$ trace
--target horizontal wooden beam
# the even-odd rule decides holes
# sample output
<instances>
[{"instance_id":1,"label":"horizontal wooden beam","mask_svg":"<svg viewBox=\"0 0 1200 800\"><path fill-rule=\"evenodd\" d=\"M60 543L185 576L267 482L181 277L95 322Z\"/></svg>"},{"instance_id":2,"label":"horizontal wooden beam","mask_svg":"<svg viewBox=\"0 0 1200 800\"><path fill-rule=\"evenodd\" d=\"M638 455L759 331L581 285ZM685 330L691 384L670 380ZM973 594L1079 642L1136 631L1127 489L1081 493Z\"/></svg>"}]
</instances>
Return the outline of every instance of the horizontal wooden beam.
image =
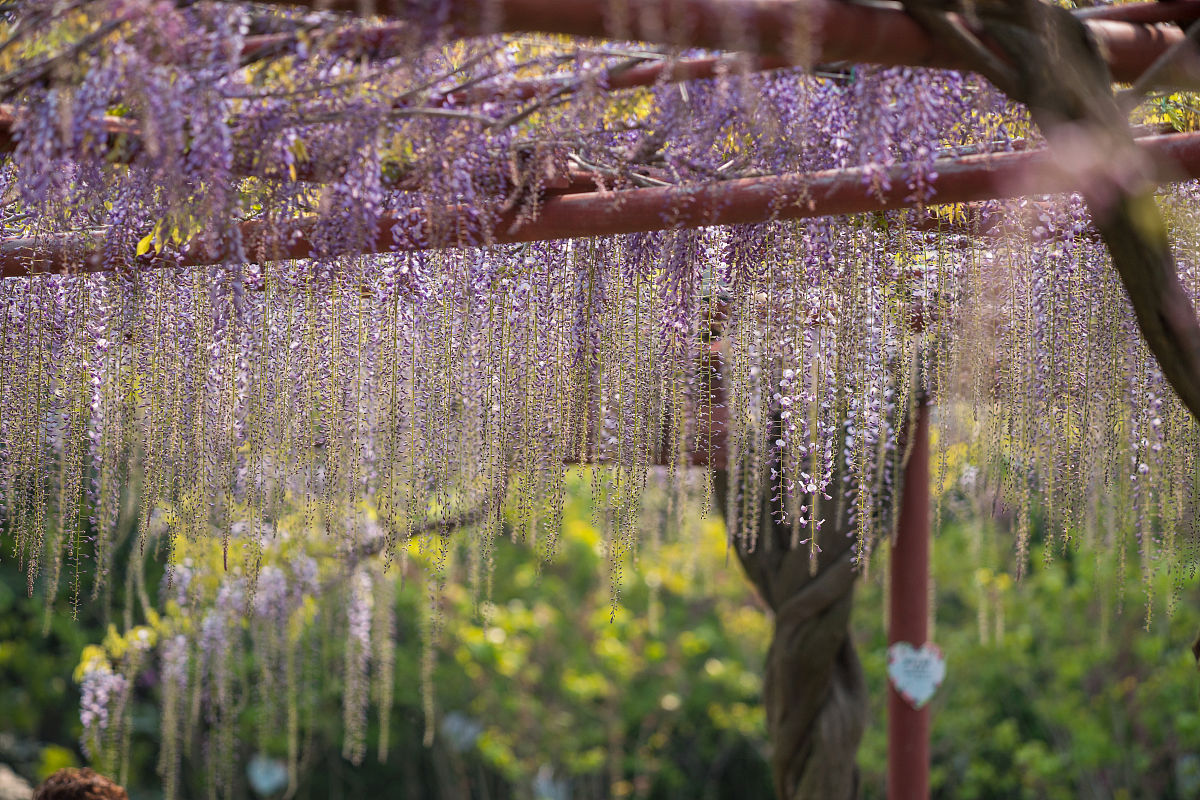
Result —
<instances>
[{"instance_id":1,"label":"horizontal wooden beam","mask_svg":"<svg viewBox=\"0 0 1200 800\"><path fill-rule=\"evenodd\" d=\"M763 223L775 219L796 219L900 209L918 205L907 184L913 172L910 165L895 165L884 170L891 187L876 194L868 190L869 174L861 168L732 180L691 186L582 193L546 198L536 219L517 223L509 212L480 234L466 234L480 214L478 208L448 207L431 216L420 208L382 216L373 242L360 253L320 253L312 243L314 220L299 222L279 233L280 226L252 220L239 226L248 259L265 261L578 238L664 230L674 228ZM1087 177L1063 171L1054 155L1044 149L960 157L933 162L937 177L931 181L935 194L929 204L956 203L1072 191ZM74 235L53 238L0 240L0 276L103 270L105 266L95 241ZM1200 132L1138 138L1138 149L1156 166L1156 180L1162 183L1200 178ZM221 260L197 248L162 257L143 256L137 261L145 267L194 266Z\"/></svg>"},{"instance_id":2,"label":"horizontal wooden beam","mask_svg":"<svg viewBox=\"0 0 1200 800\"><path fill-rule=\"evenodd\" d=\"M651 86L664 82L673 83L713 78L725 72L772 70L788 66L783 59L724 55L698 58L650 60L636 64L597 69L589 73L552 75L507 82L503 85L481 84L464 89L432 94L421 102L420 107L436 109L450 107L454 108L494 101L521 102L568 95L589 85L602 85L607 92ZM102 119L102 128L107 136L107 156L112 163L129 164L142 152L141 127L135 119L108 116ZM21 109L10 104L0 104L0 155L16 150L17 139L14 135ZM275 173L254 163L253 155L242 149L234 159L233 174L238 176L283 179L286 173L277 164ZM321 167L319 163L306 160L297 164L294 179L289 172L286 177L299 181L323 183L338 179L337 175ZM406 171L400 170L384 175L384 188L403 190L419 189L419 181ZM396 109L412 108L412 104L396 103ZM587 181L587 191L595 187L594 181ZM563 180L583 180L576 175Z\"/></svg>"},{"instance_id":3,"label":"horizontal wooden beam","mask_svg":"<svg viewBox=\"0 0 1200 800\"><path fill-rule=\"evenodd\" d=\"M1200 2L1168 0L1163 2L1126 3L1103 5L1074 9L1072 13L1081 20L1106 20L1145 24L1170 24L1185 25L1200 18Z\"/></svg>"},{"instance_id":4,"label":"horizontal wooden beam","mask_svg":"<svg viewBox=\"0 0 1200 800\"><path fill-rule=\"evenodd\" d=\"M543 33L624 40L640 40L673 46L742 52L787 60L801 66L842 61L887 65L968 69L956 51L931 36L898 5L853 3L836 0L637 0L626 5L597 0L448 0L437 5L450 35L463 36L503 32ZM1084 21L1107 57L1115 81L1132 82L1166 49L1184 37L1178 26L1149 25L1131 21L1101 18ZM265 0L272 4L337 10L353 14L378 14L420 21L419 2L398 0ZM1194 85L1200 82L1200 54L1193 53L1162 79ZM1190 13L1199 0L1176 0L1174 15Z\"/></svg>"},{"instance_id":5,"label":"horizontal wooden beam","mask_svg":"<svg viewBox=\"0 0 1200 800\"><path fill-rule=\"evenodd\" d=\"M751 54L647 62L583 75L550 76L517 81L503 87L482 85L427 97L429 107L472 104L494 99L532 100L600 80L613 90L652 85L662 80L683 81L713 77L740 59L742 69L775 69L800 61L854 61L948 67L959 67L955 55L940 47L898 7L855 4L831 0L711 0L651 0L642 4L635 18L623 26L607 17L605 2L541 0L450 0L450 23L461 31L483 30L485 16L493 26L523 30L615 36L620 33L670 43L739 49ZM1087 23L1108 54L1116 80L1137 78L1165 49L1185 36L1177 27L1140 24L1161 19L1184 20L1200 17L1200 0L1178 0L1168 3L1131 4L1103 11L1121 19L1099 18ZM404 21L308 33L315 40L333 47L391 57L400 52L400 43L412 38L411 24ZM103 121L118 162L130 161L140 150L139 128L133 120L111 117ZM1200 87L1200 53L1193 48L1160 75L1162 84ZM289 44L294 34L267 34L247 37L242 56L257 57ZM13 131L19 111L9 105L0 107L0 154L15 149ZM358 0L337 0L306 3L271 0L277 4L318 6L360 13L371 6ZM297 179L320 182L335 179L312 162L297 164ZM235 174L258 175L263 171L244 158L236 160ZM406 173L388 177L391 188L411 188L412 180ZM496 13L481 16L467 12L481 1ZM684 11L695 16L674 25Z\"/></svg>"}]
</instances>

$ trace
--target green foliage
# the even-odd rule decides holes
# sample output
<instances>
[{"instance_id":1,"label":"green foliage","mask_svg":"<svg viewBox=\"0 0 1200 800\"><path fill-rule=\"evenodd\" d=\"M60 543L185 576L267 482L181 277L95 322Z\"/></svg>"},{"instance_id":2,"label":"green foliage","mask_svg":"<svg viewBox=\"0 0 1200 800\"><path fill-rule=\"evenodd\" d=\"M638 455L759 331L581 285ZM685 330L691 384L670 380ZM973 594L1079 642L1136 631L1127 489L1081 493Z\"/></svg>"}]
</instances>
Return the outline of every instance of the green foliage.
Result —
<instances>
[{"instance_id":1,"label":"green foliage","mask_svg":"<svg viewBox=\"0 0 1200 800\"><path fill-rule=\"evenodd\" d=\"M342 758L341 681L309 673L300 702L317 727L302 744L300 797L351 796L541 798L569 788L571 797L701 798L770 797L761 691L761 667L770 632L769 621L726 551L722 526L682 514L683 531L649 517L641 527L668 532L644 539L637 557L610 571L603 520L596 518L583 475L575 477L555 560L543 563L539 543L498 539L491 552L493 578L473 589L465 577L477 568L475 550L457 546L445 564L434 688L439 722L433 747L423 748L421 644L431 588L411 564L396 592L397 645L387 761L353 767ZM1056 550L1047 563L1041 531L1035 528L1029 570L1020 584L1011 581L1012 535L1005 523L946 513L947 525L935 541L936 640L948 655L948 679L933 702L934 796L952 798L1195 797L1200 790L1200 685L1187 648L1200 625L1200 611L1184 593L1170 617L1159 608L1145 631L1144 597L1167 603L1175 575L1142 576L1135 552L1104 554L1102 548ZM43 637L44 600L24 597L24 573L10 560L0 566L0 753L33 781L62 764L86 762L79 750L78 689L71 676L90 643L120 649L101 612L83 602L78 621L59 610ZM875 708L860 755L866 798L882 797L885 771L884 650L880 552L873 577L859 589L855 626ZM154 669L145 672L134 700L129 780L135 798L159 796L155 748L160 740ZM242 777L255 756L278 762L287 757L287 731L274 725L279 705L256 695L241 711L236 771ZM379 747L379 717L372 713L366 736L369 755ZM187 797L200 791L194 765L182 778ZM323 646L337 663L342 640L331 630ZM239 794L255 796L244 777ZM1161 583L1147 594L1145 580Z\"/></svg>"},{"instance_id":2,"label":"green foliage","mask_svg":"<svg viewBox=\"0 0 1200 800\"><path fill-rule=\"evenodd\" d=\"M339 557L333 550L322 555L322 596L312 598L303 614L314 652L311 662L301 665L297 713L312 725L299 745L300 797L326 796L331 792L419 797L543 797L568 788L574 797L736 797L746 786L768 795L760 674L770 626L737 569L725 569L725 533L719 523L684 517L684 533L646 538L635 562L623 558L621 570L610 570L604 525L591 501L588 474L574 475L556 557L547 564L535 544L502 537L492 544L485 578L470 535L444 553L431 533L392 566L397 630L387 761L376 762L381 716L371 713L367 733L369 756L360 768L342 759L344 677L319 666L340 663L345 642L338 587ZM116 670L135 639L159 643L198 624L194 609L181 608L169 590L156 598L162 614L137 606L131 618L147 623L113 627L99 615L78 626L60 612L52 620L75 637L59 661L41 670L58 676L53 689L28 703L30 717L51 706L58 710L42 732L19 731L26 738L59 743L43 749L48 758L62 758L64 744L80 763L77 680L88 663L105 662ZM238 711L234 776L248 776L255 760L284 765L290 746L279 680L262 679L277 692L249 693ZM162 667L156 656L143 667L131 710L132 745L127 780L136 797L160 795L155 749L161 742ZM241 569L232 558L227 573L218 543L186 542L172 556L190 567L193 584L211 602L223 577ZM24 599L16 569L3 586L25 624L0 645L32 659L38 655L41 598ZM433 747L422 747L424 691L431 690L438 709ZM421 657L430 623L439 629L433 678L426 689ZM195 748L180 777L183 797L203 792ZM279 525L293 531L267 554L272 561L287 560L304 522L298 518ZM247 777L237 777L238 795L253 796ZM13 675L9 685L33 686L27 675ZM237 659L255 659L253 650L234 650ZM31 780L39 776L31 764L22 770ZM430 593L440 599L431 619ZM660 517L646 525L666 526Z\"/></svg>"},{"instance_id":3,"label":"green foliage","mask_svg":"<svg viewBox=\"0 0 1200 800\"><path fill-rule=\"evenodd\" d=\"M1033 549L1029 574L1017 585L1003 581L1011 564L1010 542L991 521L952 522L936 540L933 570L936 587L937 623L934 637L947 655L947 680L933 701L932 784L935 798L1069 798L1084 797L1193 798L1200 789L1200 682L1188 647L1200 628L1200 610L1185 597L1171 617L1159 612L1147 631L1142 607L1146 592L1134 552L1127 553L1124 575L1119 554L1070 549L1046 561L1043 544ZM877 722L883 719L886 634L882 626L880 586L871 585L862 592L857 619ZM870 726L860 755L868 797L884 797L886 744L883 724ZM1152 597L1169 597L1172 577L1163 575Z\"/></svg>"},{"instance_id":4,"label":"green foliage","mask_svg":"<svg viewBox=\"0 0 1200 800\"><path fill-rule=\"evenodd\" d=\"M766 725L760 700L763 657L770 636L769 623L736 567L724 568L726 542L723 526L713 521L690 520L687 535L669 538L661 544L644 543L636 568L609 572L605 538L593 521L586 491L572 491L556 559L544 565L530 548L506 542L495 551L494 591L477 616L470 590L459 584L449 590L445 647L468 687L455 693L471 700L458 710L482 724L477 744L485 760L521 784L547 772L569 779L602 773L613 797L738 797L738 788L770 794L761 754ZM751 783L731 780L730 769L756 767ZM453 707L441 683L437 690L445 709Z\"/></svg>"},{"instance_id":5,"label":"green foliage","mask_svg":"<svg viewBox=\"0 0 1200 800\"><path fill-rule=\"evenodd\" d=\"M48 631L43 630L44 610L41 603L26 598L24 576L14 561L10 559L0 563L0 761L13 760L31 777L39 777L46 767L71 765L60 747L41 747L40 742L71 741L79 736L78 707L78 690L71 680L71 674L89 637L97 628L86 624L87 618L75 622L68 614L56 613L51 617Z\"/></svg>"}]
</instances>

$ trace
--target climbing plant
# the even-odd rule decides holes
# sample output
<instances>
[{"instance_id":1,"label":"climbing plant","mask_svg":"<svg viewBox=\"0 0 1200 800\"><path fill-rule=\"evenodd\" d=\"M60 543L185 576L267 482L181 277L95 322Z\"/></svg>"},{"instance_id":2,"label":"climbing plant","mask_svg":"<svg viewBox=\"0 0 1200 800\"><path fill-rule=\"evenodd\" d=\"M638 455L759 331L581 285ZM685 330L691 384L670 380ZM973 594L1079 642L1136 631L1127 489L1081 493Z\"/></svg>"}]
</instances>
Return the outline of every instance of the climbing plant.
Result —
<instances>
[{"instance_id":1,"label":"climbing plant","mask_svg":"<svg viewBox=\"0 0 1200 800\"><path fill-rule=\"evenodd\" d=\"M638 556L646 492L661 481L669 516L692 491L701 509L724 514L731 549L802 548L812 573L844 549L860 575L892 523L891 496L902 475L905 419L918 396L937 402L943 441L980 447L981 485L1000 486L1016 505L1016 572L1028 562L1034 495L1046 498L1051 556L1101 515L1139 545L1151 609L1155 573L1195 559L1197 407L1195 184L1150 191L1188 171L1191 136L1133 138L1109 84L1131 68L1089 43L1109 30L1035 2L980 10L978 21L910 4L911 17L889 10L895 31L949 48L933 62L959 70L911 68L916 56L866 51L852 68L853 42L788 5L786 30L713 33L701 24L714 7L732 19L748 9L699 3L680 19L655 6L609 9L608 27L522 15L500 2L469 18L455 3L388 10L384 18L273 4L98 0L6 5L0 63L7 162L0 176L0 471L4 519L29 582L75 607L103 596L107 581L127 582L125 626L81 664L87 747L120 758L120 734L107 711L152 660L164 674L164 727L207 719L213 780L224 785L241 689L225 666L250 644L268 667L254 679L287 693L305 631L316 626L345 638L346 757L361 759L363 699L388 679L388 572L411 558L443 570L450 528L473 533L474 580L485 598L498 535L526 538L551 559L559 542L567 469L589 463L616 604L622 566ZM166 559L165 585L145 586L140 569L112 576L114 549L131 536L139 553ZM1188 96L1166 94L1134 114L1142 125L1190 125ZM441 583L433 580L426 641L437 639ZM162 769L169 779L183 752L165 749ZM820 13L875 14L832 2ZM331 583L341 602L317 608Z\"/></svg>"}]
</instances>

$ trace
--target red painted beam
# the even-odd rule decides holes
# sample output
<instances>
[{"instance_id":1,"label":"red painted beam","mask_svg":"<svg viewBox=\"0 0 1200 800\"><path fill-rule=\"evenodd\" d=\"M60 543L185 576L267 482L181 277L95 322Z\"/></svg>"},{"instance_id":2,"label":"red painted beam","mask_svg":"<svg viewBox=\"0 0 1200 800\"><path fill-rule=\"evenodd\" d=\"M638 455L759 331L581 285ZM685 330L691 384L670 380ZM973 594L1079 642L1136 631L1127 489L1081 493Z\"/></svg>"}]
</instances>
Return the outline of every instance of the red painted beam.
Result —
<instances>
[{"instance_id":1,"label":"red painted beam","mask_svg":"<svg viewBox=\"0 0 1200 800\"><path fill-rule=\"evenodd\" d=\"M889 575L889 618L888 645L906 641L918 650L927 642L929 605L930 476L929 471L929 406L923 402L918 405L911 434L913 438L905 468L897 532L891 543ZM889 683L888 702L887 797L893 800L925 800L929 797L930 723L928 705L916 710Z\"/></svg>"},{"instance_id":2,"label":"red painted beam","mask_svg":"<svg viewBox=\"0 0 1200 800\"><path fill-rule=\"evenodd\" d=\"M382 252L603 236L685 227L760 223L774 219L794 219L870 212L916 206L906 185L910 168L901 164L885 170L892 187L878 195L867 192L866 172L861 168L724 181L693 186L572 194L545 199L538 218L518 225L511 214L504 214L483 239L460 234L478 214L478 209L451 207L430 218L419 208L381 218L375 240L365 252ZM955 203L1070 191L1078 188L1082 177L1061 169L1054 154L1044 150L969 156L936 162L935 203ZM104 268L93 244L73 234L55 239L13 239L0 241L0 276L8 277L37 272L94 271ZM1137 140L1141 152L1156 166L1159 183L1200 178L1200 132L1148 137ZM280 241L273 232L279 227L252 220L240 225L247 255L257 261L309 258L316 254L311 243L312 222L295 223ZM185 251L160 265L200 265L219 260L198 249ZM142 261L148 268L160 263L146 257Z\"/></svg>"},{"instance_id":3,"label":"red painted beam","mask_svg":"<svg viewBox=\"0 0 1200 800\"><path fill-rule=\"evenodd\" d=\"M822 0L645 0L627 5L591 0L447 0L443 5L449 35L465 36L501 32L546 33L598 38L641 40L675 46L737 51L785 59L796 65L849 61L894 66L919 66L961 69L968 67L952 50L930 36L899 7ZM1165 49L1184 37L1179 27L1139 25L1121 20L1084 20L1107 56L1115 81L1134 81ZM272 4L323 8L351 13L389 13L391 2L365 3L361 0L267 0ZM1200 57L1183 63L1171 77L1194 82L1200 72ZM1170 5L1182 7L1196 5L1196 0L1178 0Z\"/></svg>"},{"instance_id":4,"label":"red painted beam","mask_svg":"<svg viewBox=\"0 0 1200 800\"><path fill-rule=\"evenodd\" d=\"M1072 13L1078 18L1084 20L1106 20L1145 24L1164 24L1169 23L1185 25L1200 18L1200 2L1193 2L1189 0L1166 0L1165 2L1129 3L1095 6L1087 8L1075 9Z\"/></svg>"},{"instance_id":5,"label":"red painted beam","mask_svg":"<svg viewBox=\"0 0 1200 800\"><path fill-rule=\"evenodd\" d=\"M626 68L599 69L587 75L568 74L513 81L502 86L483 84L426 98L420 106L430 108L458 107L492 101L517 101L541 98L557 93L569 94L592 82L603 83L608 91L651 86L663 81L672 83L712 78L727 70L747 69L756 72L789 66L784 60L776 58L758 58L734 55L688 59L667 59L649 62ZM109 138L109 158L116 163L129 163L141 149L141 129L136 120L107 116L102 123ZM17 147L13 133L19 111L15 106L4 104L0 106L0 154L11 152ZM327 174L310 161L296 164L296 180L321 183L335 179L337 175ZM248 163L249 159L235 159L233 174L246 177L280 178ZM420 188L410 174L402 173L386 176L384 183L387 188L404 190ZM584 179L585 191L595 189L595 182L574 174L563 179L574 184ZM396 108L412 107L407 104L397 103Z\"/></svg>"},{"instance_id":6,"label":"red painted beam","mask_svg":"<svg viewBox=\"0 0 1200 800\"><path fill-rule=\"evenodd\" d=\"M1158 25L1142 25L1101 19L1086 22L1088 28L1099 44L1108 61L1114 81L1131 83L1157 61L1160 55L1172 46L1186 39L1184 32L1176 26ZM1200 52L1194 44L1188 46L1169 67L1165 68L1152 88L1159 87L1195 88L1200 85Z\"/></svg>"}]
</instances>

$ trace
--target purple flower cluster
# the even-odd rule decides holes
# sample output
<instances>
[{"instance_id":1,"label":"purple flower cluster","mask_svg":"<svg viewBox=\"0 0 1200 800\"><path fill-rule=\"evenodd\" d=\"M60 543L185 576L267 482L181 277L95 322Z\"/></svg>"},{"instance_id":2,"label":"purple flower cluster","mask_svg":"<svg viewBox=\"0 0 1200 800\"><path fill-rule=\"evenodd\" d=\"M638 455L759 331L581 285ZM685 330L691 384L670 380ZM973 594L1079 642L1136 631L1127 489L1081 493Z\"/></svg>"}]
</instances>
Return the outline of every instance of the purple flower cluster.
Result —
<instances>
[{"instance_id":1,"label":"purple flower cluster","mask_svg":"<svg viewBox=\"0 0 1200 800\"><path fill-rule=\"evenodd\" d=\"M116 704L123 703L125 694L128 688L128 679L106 667L89 670L85 673L81 682L80 720L83 727L81 746L85 754L92 758L98 758L110 726L112 712Z\"/></svg>"},{"instance_id":2,"label":"purple flower cluster","mask_svg":"<svg viewBox=\"0 0 1200 800\"><path fill-rule=\"evenodd\" d=\"M482 37L447 48L437 34L360 47L342 40L342 18L221 3L97 0L79 6L79 19L115 27L62 53L51 74L13 87L15 152L0 175L2 232L54 257L59 274L25 274L0 281L0 522L17 533L30 585L41 573L76 596L92 563L100 592L119 532L136 529L141 549L184 544L221 553L218 577L203 558L177 563L161 593L187 618L186 637L164 636L164 681L196 692L188 723L213 725L212 762L231 769L236 723L249 678L238 670L248 647L261 659L264 691L295 691L305 600L331 594L344 630L345 754L360 760L377 635L369 556L404 557L408 539L462 508L479 520L477 564L489 565L493 538L507 526L553 553L569 465L590 461L615 569L639 541L639 507L652 475L662 472L677 510L697 463L729 472L728 531L739 546L756 547L763 507L816 559L824 535L854 535L860 567L887 529L908 412L921 395L938 403L939 449L982 453L975 481L1015 509L1018 553L1027 554L1036 511L1045 506L1054 551L1111 506L1115 534L1137 539L1151 564L1194 558L1182 536L1200 433L1147 354L1122 288L1077 196L934 207L941 158L1025 146L1029 115L971 76L918 69L754 70L730 58L715 78L604 92L636 45L521 48L506 38ZM543 215L547 195L598 182L619 209L633 187L709 185L742 176L857 168L864 195L906 198L929 207L851 217L699 229L673 228L700 195L689 192L645 227L667 223L668 231L500 246L488 237ZM1200 288L1197 186L1189 183L1163 196L1186 291ZM126 679L98 671L85 679L85 729L98 742ZM347 561L342 590L329 591L329 553ZM43 52L19 29L9 52ZM286 551L273 544L299 516ZM417 22L433 31L442 3ZM638 50L637 67L667 57ZM409 252L434 240L453 247ZM316 250L295 247L299 230Z\"/></svg>"}]
</instances>

